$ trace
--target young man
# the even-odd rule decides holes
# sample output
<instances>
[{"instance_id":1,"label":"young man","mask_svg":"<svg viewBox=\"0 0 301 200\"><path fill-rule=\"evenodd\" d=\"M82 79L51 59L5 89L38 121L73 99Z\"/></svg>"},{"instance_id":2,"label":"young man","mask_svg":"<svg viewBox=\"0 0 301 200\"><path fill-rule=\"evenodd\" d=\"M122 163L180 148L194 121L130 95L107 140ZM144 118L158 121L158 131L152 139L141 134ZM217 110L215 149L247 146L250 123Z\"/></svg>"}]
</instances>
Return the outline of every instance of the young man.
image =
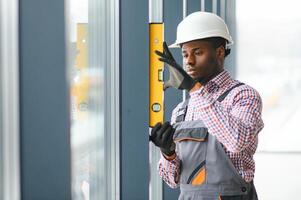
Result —
<instances>
[{"instance_id":1,"label":"young man","mask_svg":"<svg viewBox=\"0 0 301 200\"><path fill-rule=\"evenodd\" d=\"M164 41L164 52L155 51L160 60L168 65L170 73L170 78L164 85L164 89L171 87L189 91L190 99L178 105L173 111L171 122L159 123L152 129L151 138L152 142L161 149L162 156L159 162L159 174L168 185L173 188L180 186L181 192L179 199L202 200L235 199L256 200L257 196L253 182L255 167L253 156L256 150L258 142L258 134L262 129L264 125L261 117L262 103L260 96L256 90L249 86L231 78L229 73L224 68L224 59L231 52L228 48L233 42L225 22L215 14L204 12L195 12L186 17L177 27L177 41L170 47L181 47L186 72L174 59Z\"/></svg>"}]
</instances>

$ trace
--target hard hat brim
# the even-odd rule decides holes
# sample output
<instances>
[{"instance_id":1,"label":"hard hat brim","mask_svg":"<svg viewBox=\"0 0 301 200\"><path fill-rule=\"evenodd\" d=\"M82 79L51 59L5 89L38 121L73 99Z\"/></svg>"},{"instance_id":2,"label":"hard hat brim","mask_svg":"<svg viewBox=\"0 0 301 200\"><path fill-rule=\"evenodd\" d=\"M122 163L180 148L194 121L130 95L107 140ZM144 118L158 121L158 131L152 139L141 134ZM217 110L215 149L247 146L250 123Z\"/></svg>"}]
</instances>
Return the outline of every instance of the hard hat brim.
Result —
<instances>
[{"instance_id":1,"label":"hard hat brim","mask_svg":"<svg viewBox=\"0 0 301 200\"><path fill-rule=\"evenodd\" d=\"M186 42L180 43L178 43L176 42L168 46L170 48L181 48L181 44L185 43ZM233 42L232 37L230 41L226 39L228 41L226 45L228 47L233 45L234 44L234 40ZM195 40L190 40L193 41ZM191 41L186 41L189 42ZM204 37L203 39L205 39Z\"/></svg>"},{"instance_id":2,"label":"hard hat brim","mask_svg":"<svg viewBox=\"0 0 301 200\"><path fill-rule=\"evenodd\" d=\"M180 48L180 45L178 43L174 43L168 46L170 48Z\"/></svg>"}]
</instances>

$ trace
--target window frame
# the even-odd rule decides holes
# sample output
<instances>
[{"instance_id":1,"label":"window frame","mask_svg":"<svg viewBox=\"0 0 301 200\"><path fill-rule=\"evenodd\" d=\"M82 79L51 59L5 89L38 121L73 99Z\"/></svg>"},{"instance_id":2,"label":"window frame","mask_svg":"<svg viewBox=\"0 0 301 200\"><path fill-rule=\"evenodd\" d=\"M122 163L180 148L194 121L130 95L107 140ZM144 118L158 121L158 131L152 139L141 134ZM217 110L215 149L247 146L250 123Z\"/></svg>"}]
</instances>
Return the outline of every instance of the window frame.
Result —
<instances>
[{"instance_id":1,"label":"window frame","mask_svg":"<svg viewBox=\"0 0 301 200\"><path fill-rule=\"evenodd\" d=\"M1 95L0 100L0 129L1 127L0 136L0 157L3 162L0 163L0 199L7 200L20 200L20 164L19 121L19 47L19 4L17 0L0 0L0 28L1 32L0 37L0 91Z\"/></svg>"},{"instance_id":2,"label":"window frame","mask_svg":"<svg viewBox=\"0 0 301 200\"><path fill-rule=\"evenodd\" d=\"M87 56L89 58L93 57L93 66L103 66L99 68L104 71L104 80L103 91L98 91L103 94L104 106L104 123L104 129L102 135L105 140L100 143L104 145L104 159L102 164L105 168L103 172L99 172L100 176L104 176L105 184L101 190L106 193L101 198L109 200L116 200L120 199L120 77L120 60L120 46L119 37L120 21L119 17L120 13L119 4L120 4L119 0L107 0L103 1L91 0L87 2L89 7L88 15L94 25L88 28L88 38L93 38L93 46L88 46L89 52ZM66 41L69 42L70 32L68 28L71 22L70 19L70 0L65 0L66 22ZM70 68L72 61L67 57L67 71ZM70 52L70 46L67 42L67 52ZM99 30L103 30L100 33Z\"/></svg>"}]
</instances>

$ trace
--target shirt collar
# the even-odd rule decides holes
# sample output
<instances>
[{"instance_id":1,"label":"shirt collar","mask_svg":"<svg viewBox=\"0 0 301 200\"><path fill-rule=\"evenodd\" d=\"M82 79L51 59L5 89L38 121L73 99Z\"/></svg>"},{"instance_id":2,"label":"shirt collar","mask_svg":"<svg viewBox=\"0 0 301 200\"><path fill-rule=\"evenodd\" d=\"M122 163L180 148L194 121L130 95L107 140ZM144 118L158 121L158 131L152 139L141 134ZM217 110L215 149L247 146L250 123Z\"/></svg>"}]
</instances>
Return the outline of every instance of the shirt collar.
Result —
<instances>
[{"instance_id":1,"label":"shirt collar","mask_svg":"<svg viewBox=\"0 0 301 200\"><path fill-rule=\"evenodd\" d=\"M203 86L199 89L193 92L189 93L192 98L193 99L199 95L201 95L205 93L214 93L218 91L219 89L224 87L228 84L231 79L230 73L225 70L224 70L221 72L207 83L207 84Z\"/></svg>"},{"instance_id":2,"label":"shirt collar","mask_svg":"<svg viewBox=\"0 0 301 200\"><path fill-rule=\"evenodd\" d=\"M216 92L217 91L221 88L222 88L227 85L229 80L231 80L231 77L229 73L225 70L224 70L221 72L207 83L204 87L210 93Z\"/></svg>"}]
</instances>

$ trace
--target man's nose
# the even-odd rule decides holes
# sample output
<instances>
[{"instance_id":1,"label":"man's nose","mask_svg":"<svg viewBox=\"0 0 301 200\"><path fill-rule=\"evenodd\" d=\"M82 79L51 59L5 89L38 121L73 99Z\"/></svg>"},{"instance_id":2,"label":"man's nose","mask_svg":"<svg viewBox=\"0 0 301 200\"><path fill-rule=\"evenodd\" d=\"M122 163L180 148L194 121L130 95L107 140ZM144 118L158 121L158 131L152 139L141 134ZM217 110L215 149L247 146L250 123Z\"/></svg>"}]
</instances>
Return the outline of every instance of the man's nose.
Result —
<instances>
[{"instance_id":1,"label":"man's nose","mask_svg":"<svg viewBox=\"0 0 301 200\"><path fill-rule=\"evenodd\" d=\"M195 57L193 55L189 55L189 57L188 55L185 61L185 64L188 65L194 65L195 63Z\"/></svg>"}]
</instances>

